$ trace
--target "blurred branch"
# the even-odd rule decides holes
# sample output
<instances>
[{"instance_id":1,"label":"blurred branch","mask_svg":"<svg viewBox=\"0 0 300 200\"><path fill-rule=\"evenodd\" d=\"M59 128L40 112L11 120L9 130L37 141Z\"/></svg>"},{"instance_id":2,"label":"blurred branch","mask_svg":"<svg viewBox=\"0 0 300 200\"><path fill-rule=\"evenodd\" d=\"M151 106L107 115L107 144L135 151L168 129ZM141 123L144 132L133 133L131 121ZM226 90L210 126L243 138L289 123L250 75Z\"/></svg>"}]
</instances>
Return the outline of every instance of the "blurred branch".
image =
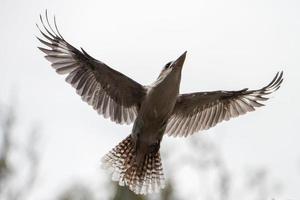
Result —
<instances>
[{"instance_id":1,"label":"blurred branch","mask_svg":"<svg viewBox=\"0 0 300 200\"><path fill-rule=\"evenodd\" d=\"M36 128L31 131L31 132L25 148L25 157L29 166L28 172L27 173L27 177L24 182L22 186L17 190L12 191L13 195L14 194L11 200L21 200L25 198L33 188L36 178L37 177L39 160L36 148L37 143L38 139L38 129Z\"/></svg>"},{"instance_id":2,"label":"blurred branch","mask_svg":"<svg viewBox=\"0 0 300 200\"><path fill-rule=\"evenodd\" d=\"M17 126L16 121L15 113L13 107L9 107L4 113L4 107L0 107L0 122L1 124L0 129L0 133L2 137L0 139L1 144L0 149L0 199L7 200L24 200L33 187L37 176L39 159L36 147L38 139L38 129L36 128L31 131L28 137L29 138L24 146L23 152L13 147L15 143L13 137L14 133L13 129ZM28 169L25 178L22 177L22 181L17 181L19 177L20 171L24 169L28 165ZM24 158L25 162L20 165L20 161L18 163L11 158L13 153L17 155L19 159L23 160Z\"/></svg>"},{"instance_id":3,"label":"blurred branch","mask_svg":"<svg viewBox=\"0 0 300 200\"><path fill-rule=\"evenodd\" d=\"M9 153L11 149L11 141L12 129L15 122L15 116L13 110L10 108L5 114L3 108L1 108L1 118L0 116L1 122L0 120L1 126L1 132L2 136L1 140L2 140L1 144L0 159L0 196L3 191L6 180L7 182L8 177L11 173L12 170L10 165L9 164Z\"/></svg>"}]
</instances>

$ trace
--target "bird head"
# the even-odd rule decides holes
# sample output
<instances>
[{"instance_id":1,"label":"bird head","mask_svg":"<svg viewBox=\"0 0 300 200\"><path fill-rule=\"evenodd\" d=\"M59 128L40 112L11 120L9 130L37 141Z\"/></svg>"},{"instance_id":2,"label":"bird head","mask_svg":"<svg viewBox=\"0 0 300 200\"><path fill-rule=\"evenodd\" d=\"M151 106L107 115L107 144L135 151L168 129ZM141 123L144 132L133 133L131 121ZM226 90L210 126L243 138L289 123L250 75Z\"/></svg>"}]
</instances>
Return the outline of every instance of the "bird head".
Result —
<instances>
[{"instance_id":1,"label":"bird head","mask_svg":"<svg viewBox=\"0 0 300 200\"><path fill-rule=\"evenodd\" d=\"M178 77L180 80L180 78L182 67L184 63L186 57L187 51L186 51L180 56L179 56L176 60L168 62L163 68L157 80L159 83L164 81L170 78L171 77Z\"/></svg>"}]
</instances>

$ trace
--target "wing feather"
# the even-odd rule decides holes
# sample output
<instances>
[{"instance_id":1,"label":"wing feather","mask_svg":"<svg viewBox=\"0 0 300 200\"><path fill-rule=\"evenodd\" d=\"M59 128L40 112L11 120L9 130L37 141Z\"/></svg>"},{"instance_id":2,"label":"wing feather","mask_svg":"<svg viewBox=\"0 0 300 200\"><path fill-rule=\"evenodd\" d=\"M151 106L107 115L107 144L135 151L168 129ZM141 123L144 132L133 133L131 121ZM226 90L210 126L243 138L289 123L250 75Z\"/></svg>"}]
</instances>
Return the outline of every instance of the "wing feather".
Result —
<instances>
[{"instance_id":1,"label":"wing feather","mask_svg":"<svg viewBox=\"0 0 300 200\"><path fill-rule=\"evenodd\" d=\"M54 29L51 25L46 11L46 21L40 14L40 19L43 29L43 30L37 25L40 32L44 39L37 37L37 38L46 48L42 47L38 47L42 52L46 54L45 57L51 64L58 74L67 74L66 81L74 87L83 100L93 107L97 112L107 118L109 118L117 123L126 123L128 124L134 121L138 112L141 103L146 93L146 89L138 83L117 71L109 67L102 62L95 59L88 54L83 49L79 50L68 43L62 36L58 30L55 18L54 19Z\"/></svg>"},{"instance_id":2,"label":"wing feather","mask_svg":"<svg viewBox=\"0 0 300 200\"><path fill-rule=\"evenodd\" d=\"M199 131L208 129L223 121L227 121L232 118L237 117L246 113L253 111L258 107L265 106L262 102L269 99L265 96L274 92L279 89L283 80L283 72L278 72L276 75L268 85L258 90L251 90L245 89L237 91L224 91L202 92L187 94L183 94L178 97L175 107L167 125L166 134L174 136L187 136Z\"/></svg>"}]
</instances>

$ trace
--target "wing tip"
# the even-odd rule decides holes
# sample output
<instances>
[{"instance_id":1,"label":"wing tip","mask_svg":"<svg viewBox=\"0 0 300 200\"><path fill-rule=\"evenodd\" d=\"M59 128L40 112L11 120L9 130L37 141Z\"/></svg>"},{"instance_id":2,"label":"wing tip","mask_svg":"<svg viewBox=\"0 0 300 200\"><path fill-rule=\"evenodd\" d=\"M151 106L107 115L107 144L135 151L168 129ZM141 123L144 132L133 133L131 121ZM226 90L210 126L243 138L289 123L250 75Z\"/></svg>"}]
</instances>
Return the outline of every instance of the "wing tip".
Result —
<instances>
[{"instance_id":1,"label":"wing tip","mask_svg":"<svg viewBox=\"0 0 300 200\"><path fill-rule=\"evenodd\" d=\"M45 8L45 13L44 18L42 14L39 14L40 22L42 25L44 29L48 34L48 36L50 36L55 39L59 39L64 40L63 36L61 35L56 22L56 18L57 17L53 16L53 21L55 29L55 30L53 29L49 20L48 14L48 10L46 9ZM37 22L36 25L39 30L45 37L47 36L41 29L38 24Z\"/></svg>"},{"instance_id":2,"label":"wing tip","mask_svg":"<svg viewBox=\"0 0 300 200\"><path fill-rule=\"evenodd\" d=\"M269 92L271 93L279 89L284 79L283 76L283 69L282 71L278 71L276 74L276 75L272 81L271 82L266 89L271 91Z\"/></svg>"}]
</instances>

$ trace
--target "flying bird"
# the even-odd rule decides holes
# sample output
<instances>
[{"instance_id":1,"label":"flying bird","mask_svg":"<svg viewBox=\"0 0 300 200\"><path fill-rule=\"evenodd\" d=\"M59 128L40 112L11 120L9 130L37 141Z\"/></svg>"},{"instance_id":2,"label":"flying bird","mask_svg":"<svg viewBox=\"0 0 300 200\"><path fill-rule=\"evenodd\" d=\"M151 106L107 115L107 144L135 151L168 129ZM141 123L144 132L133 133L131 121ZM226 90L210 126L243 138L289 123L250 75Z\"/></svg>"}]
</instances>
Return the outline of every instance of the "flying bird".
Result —
<instances>
[{"instance_id":1,"label":"flying bird","mask_svg":"<svg viewBox=\"0 0 300 200\"><path fill-rule=\"evenodd\" d=\"M255 110L255 108L263 106L262 102L268 100L267 96L279 88L283 80L283 72L278 72L271 82L263 88L255 90L243 89L236 91L222 91L200 92L184 94L179 94L182 70L187 51L175 60L167 63L162 69L157 79L150 86L144 86L89 55L85 50L75 48L64 39L58 30L54 16L54 26L50 24L46 13L45 19L40 15L43 30L38 26L43 39L36 37L45 47L37 47L44 53L46 58L58 74L66 75L66 81L73 86L82 99L101 115L119 124L134 124L131 133L113 149L102 158L102 165L112 171L112 179L122 186L126 186L137 194L146 194L158 191L165 187L165 179L159 150L163 135L186 137L200 131L206 130L213 127L219 123Z\"/></svg>"}]
</instances>

